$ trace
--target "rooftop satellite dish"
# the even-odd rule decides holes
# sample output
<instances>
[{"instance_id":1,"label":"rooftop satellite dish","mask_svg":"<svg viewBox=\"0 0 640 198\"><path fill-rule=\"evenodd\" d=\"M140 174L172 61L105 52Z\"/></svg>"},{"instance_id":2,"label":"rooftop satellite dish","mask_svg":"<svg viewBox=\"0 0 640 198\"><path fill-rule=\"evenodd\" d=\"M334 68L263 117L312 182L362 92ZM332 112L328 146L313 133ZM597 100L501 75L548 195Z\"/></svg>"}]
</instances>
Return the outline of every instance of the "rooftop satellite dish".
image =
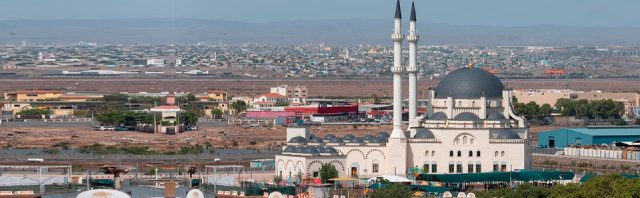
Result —
<instances>
[{"instance_id":1,"label":"rooftop satellite dish","mask_svg":"<svg viewBox=\"0 0 640 198\"><path fill-rule=\"evenodd\" d=\"M186 198L204 198L204 193L201 191L197 189L192 189L194 190L190 190L186 196Z\"/></svg>"},{"instance_id":2,"label":"rooftop satellite dish","mask_svg":"<svg viewBox=\"0 0 640 198\"><path fill-rule=\"evenodd\" d=\"M79 194L76 198L130 198L132 197L123 192L115 190L107 189L95 189L97 190L93 190L85 191Z\"/></svg>"},{"instance_id":3,"label":"rooftop satellite dish","mask_svg":"<svg viewBox=\"0 0 640 198\"><path fill-rule=\"evenodd\" d=\"M284 198L284 196L279 192L271 192L273 193L269 194L268 198Z\"/></svg>"}]
</instances>

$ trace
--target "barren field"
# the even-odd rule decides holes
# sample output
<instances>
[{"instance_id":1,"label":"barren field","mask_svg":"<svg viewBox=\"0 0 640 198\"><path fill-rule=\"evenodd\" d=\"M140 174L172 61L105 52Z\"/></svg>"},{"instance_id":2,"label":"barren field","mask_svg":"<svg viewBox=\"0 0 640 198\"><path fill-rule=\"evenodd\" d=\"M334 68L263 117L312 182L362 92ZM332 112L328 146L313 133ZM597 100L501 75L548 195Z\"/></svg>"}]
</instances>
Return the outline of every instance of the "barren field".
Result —
<instances>
[{"instance_id":1,"label":"barren field","mask_svg":"<svg viewBox=\"0 0 640 198\"><path fill-rule=\"evenodd\" d=\"M81 78L64 79L58 78L36 79L0 79L0 90L41 89L53 89L69 91L114 92L156 92L167 91L190 92L202 92L212 89L226 90L232 96L252 96L268 92L269 88L280 84L299 85L307 86L311 97L333 96L348 97L367 97L375 94L381 97L392 97L392 83L391 78L365 79L350 80L322 78L308 79L246 79L178 78L169 79L155 78L142 79L98 77L94 78ZM586 91L599 90L614 92L635 91L640 90L640 79L543 79L529 80L507 79L502 82L508 87L516 89L570 89ZM419 90L424 90L437 85L438 80L419 80ZM427 92L420 92L422 98Z\"/></svg>"},{"instance_id":2,"label":"barren field","mask_svg":"<svg viewBox=\"0 0 640 198\"><path fill-rule=\"evenodd\" d=\"M105 145L122 146L146 146L166 151L176 149L184 145L193 145L198 144L204 146L209 144L214 148L255 149L278 149L285 143L286 135L286 127L250 127L230 126L228 127L219 127L203 128L199 131L191 131L175 135L155 134L135 132L107 131L93 131L89 128L83 127L67 128L23 127L10 128L6 127L0 127L0 146L16 148L51 148L55 143L69 142L71 148L76 148L97 143ZM315 126L311 128L312 134L322 137L328 134L334 134L338 136L343 136L347 134L353 134L359 136L370 134L374 135L382 131L390 132L391 125L375 126L359 126L345 125L339 126L333 125L331 126ZM548 130L558 127L531 127L532 134L535 140L537 131Z\"/></svg>"}]
</instances>

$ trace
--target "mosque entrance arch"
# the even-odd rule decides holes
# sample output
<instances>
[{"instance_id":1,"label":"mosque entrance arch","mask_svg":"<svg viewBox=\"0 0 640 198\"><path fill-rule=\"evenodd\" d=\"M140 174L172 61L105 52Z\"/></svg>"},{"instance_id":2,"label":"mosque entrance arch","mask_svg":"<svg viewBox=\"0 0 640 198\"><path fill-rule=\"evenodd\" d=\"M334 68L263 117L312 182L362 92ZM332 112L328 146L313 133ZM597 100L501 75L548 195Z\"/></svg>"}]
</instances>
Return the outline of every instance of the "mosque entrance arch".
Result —
<instances>
[{"instance_id":1,"label":"mosque entrance arch","mask_svg":"<svg viewBox=\"0 0 640 198\"><path fill-rule=\"evenodd\" d=\"M351 165L350 174L352 178L356 178L358 177L358 173L359 167L360 166L359 163L355 162L354 161Z\"/></svg>"}]
</instances>

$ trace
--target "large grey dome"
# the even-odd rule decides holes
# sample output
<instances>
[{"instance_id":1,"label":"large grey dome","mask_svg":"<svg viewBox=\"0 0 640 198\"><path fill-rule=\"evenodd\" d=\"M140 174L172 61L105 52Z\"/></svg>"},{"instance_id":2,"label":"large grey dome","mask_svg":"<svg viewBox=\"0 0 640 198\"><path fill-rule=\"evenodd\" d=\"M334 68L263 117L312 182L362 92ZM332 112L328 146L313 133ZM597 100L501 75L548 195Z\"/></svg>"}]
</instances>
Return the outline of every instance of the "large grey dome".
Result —
<instances>
[{"instance_id":1,"label":"large grey dome","mask_svg":"<svg viewBox=\"0 0 640 198\"><path fill-rule=\"evenodd\" d=\"M429 130L425 128L419 128L421 129L417 129L417 131L413 138L422 139L434 139L435 137L433 133Z\"/></svg>"},{"instance_id":2,"label":"large grey dome","mask_svg":"<svg viewBox=\"0 0 640 198\"><path fill-rule=\"evenodd\" d=\"M454 120L463 121L473 121L481 119L475 114L468 112L462 112L454 117Z\"/></svg>"},{"instance_id":3,"label":"large grey dome","mask_svg":"<svg viewBox=\"0 0 640 198\"><path fill-rule=\"evenodd\" d=\"M504 90L504 86L500 80L492 74L480 68L461 68L450 73L440 81L435 90L435 99L445 99L450 96L457 99L476 99L482 96L493 98L498 98L502 97L502 91Z\"/></svg>"},{"instance_id":4,"label":"large grey dome","mask_svg":"<svg viewBox=\"0 0 640 198\"><path fill-rule=\"evenodd\" d=\"M493 111L489 113L486 119L489 120L503 120L507 119L505 117L502 113L499 112Z\"/></svg>"},{"instance_id":5,"label":"large grey dome","mask_svg":"<svg viewBox=\"0 0 640 198\"><path fill-rule=\"evenodd\" d=\"M437 112L435 113L434 113L428 116L428 119L431 120L447 120L448 118L448 116L443 112Z\"/></svg>"},{"instance_id":6,"label":"large grey dome","mask_svg":"<svg viewBox=\"0 0 640 198\"><path fill-rule=\"evenodd\" d=\"M520 137L517 133L512 131L506 130L507 131L502 131L497 135L497 139L520 139Z\"/></svg>"}]
</instances>

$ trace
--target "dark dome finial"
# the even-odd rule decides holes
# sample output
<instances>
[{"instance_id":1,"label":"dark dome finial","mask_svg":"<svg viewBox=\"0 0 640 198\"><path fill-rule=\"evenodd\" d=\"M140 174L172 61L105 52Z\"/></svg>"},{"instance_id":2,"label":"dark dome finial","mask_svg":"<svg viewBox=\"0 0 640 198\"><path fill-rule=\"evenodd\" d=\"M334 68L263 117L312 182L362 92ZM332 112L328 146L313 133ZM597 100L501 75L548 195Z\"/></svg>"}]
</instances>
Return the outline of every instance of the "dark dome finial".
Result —
<instances>
[{"instance_id":1,"label":"dark dome finial","mask_svg":"<svg viewBox=\"0 0 640 198\"><path fill-rule=\"evenodd\" d=\"M411 14L410 17L410 21L415 21L413 22L417 21L416 18L415 5L415 1L413 1L412 4Z\"/></svg>"},{"instance_id":2,"label":"dark dome finial","mask_svg":"<svg viewBox=\"0 0 640 198\"><path fill-rule=\"evenodd\" d=\"M400 0L397 0L396 10L395 13L395 17L396 19L400 19L402 18L401 13L400 4Z\"/></svg>"}]
</instances>

